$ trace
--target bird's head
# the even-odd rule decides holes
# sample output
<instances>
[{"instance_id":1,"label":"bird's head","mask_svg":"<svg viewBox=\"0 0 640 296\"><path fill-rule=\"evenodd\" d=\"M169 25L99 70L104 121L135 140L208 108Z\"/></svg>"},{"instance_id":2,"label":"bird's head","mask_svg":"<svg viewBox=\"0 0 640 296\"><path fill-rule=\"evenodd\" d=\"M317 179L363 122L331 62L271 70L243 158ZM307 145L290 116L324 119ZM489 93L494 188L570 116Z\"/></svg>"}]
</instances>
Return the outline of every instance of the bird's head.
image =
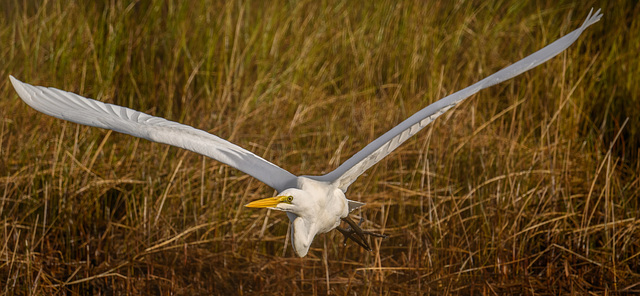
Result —
<instances>
[{"instance_id":1,"label":"bird's head","mask_svg":"<svg viewBox=\"0 0 640 296\"><path fill-rule=\"evenodd\" d=\"M278 196L266 198L254 201L249 203L245 205L246 207L257 208L266 208L284 211L289 212L300 215L307 210L307 203L311 200L305 197L306 192L302 190L298 189L288 189L281 192Z\"/></svg>"}]
</instances>

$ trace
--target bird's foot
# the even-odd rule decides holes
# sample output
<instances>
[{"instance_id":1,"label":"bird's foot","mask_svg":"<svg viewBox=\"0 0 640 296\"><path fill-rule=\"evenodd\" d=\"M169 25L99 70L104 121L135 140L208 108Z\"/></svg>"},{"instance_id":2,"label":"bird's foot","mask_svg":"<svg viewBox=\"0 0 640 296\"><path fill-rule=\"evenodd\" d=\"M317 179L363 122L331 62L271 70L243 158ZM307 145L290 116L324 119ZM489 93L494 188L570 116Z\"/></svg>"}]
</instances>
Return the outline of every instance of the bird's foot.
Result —
<instances>
[{"instance_id":1,"label":"bird's foot","mask_svg":"<svg viewBox=\"0 0 640 296\"><path fill-rule=\"evenodd\" d=\"M369 251L373 251L372 250L365 236L366 235L383 238L384 239L389 237L387 235L361 230L360 226L364 220L362 217L357 225L353 220L352 221L349 217L341 218L341 219L348 224L348 227L344 229L339 227L335 228L343 234L344 238L343 245L347 246L346 245L347 240L351 239L352 240L365 249Z\"/></svg>"}]
</instances>

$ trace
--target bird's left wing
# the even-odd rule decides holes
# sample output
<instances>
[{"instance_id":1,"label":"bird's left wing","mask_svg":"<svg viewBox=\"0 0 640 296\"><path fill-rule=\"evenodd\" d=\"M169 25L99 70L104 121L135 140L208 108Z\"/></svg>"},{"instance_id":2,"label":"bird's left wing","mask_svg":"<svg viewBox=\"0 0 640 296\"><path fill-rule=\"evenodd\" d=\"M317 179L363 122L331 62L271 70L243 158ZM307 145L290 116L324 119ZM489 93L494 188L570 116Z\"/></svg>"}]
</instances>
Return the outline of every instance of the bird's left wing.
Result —
<instances>
[{"instance_id":1,"label":"bird's left wing","mask_svg":"<svg viewBox=\"0 0 640 296\"><path fill-rule=\"evenodd\" d=\"M543 63L568 48L581 34L586 28L599 20L602 15L599 10L593 15L591 10L582 26L538 51L468 87L446 97L430 105L416 113L369 144L333 171L323 176L307 176L316 180L330 183L346 192L348 186L358 178L361 174L390 153L408 139L441 115L468 97L483 89L510 79Z\"/></svg>"},{"instance_id":2,"label":"bird's left wing","mask_svg":"<svg viewBox=\"0 0 640 296\"><path fill-rule=\"evenodd\" d=\"M35 109L48 115L80 124L108 129L157 142L183 148L204 155L231 166L252 176L279 191L295 186L297 177L289 172L271 163L249 151L216 136L198 129L162 118L153 116L128 108L101 102L58 89L31 85L20 81L10 75L11 82L22 100Z\"/></svg>"}]
</instances>

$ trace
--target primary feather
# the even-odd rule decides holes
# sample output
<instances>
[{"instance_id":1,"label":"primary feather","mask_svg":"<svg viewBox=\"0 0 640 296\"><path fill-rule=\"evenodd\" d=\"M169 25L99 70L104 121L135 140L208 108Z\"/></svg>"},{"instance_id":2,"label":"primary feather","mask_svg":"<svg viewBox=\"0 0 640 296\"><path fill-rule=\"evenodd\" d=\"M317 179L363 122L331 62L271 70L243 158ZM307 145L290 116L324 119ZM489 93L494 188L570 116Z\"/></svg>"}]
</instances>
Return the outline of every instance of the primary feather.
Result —
<instances>
[{"instance_id":1,"label":"primary feather","mask_svg":"<svg viewBox=\"0 0 640 296\"><path fill-rule=\"evenodd\" d=\"M330 183L346 192L349 185L355 181L365 171L385 157L408 139L441 115L465 99L483 89L507 80L527 71L543 63L568 48L580 35L588 27L601 19L602 15L598 9L593 16L591 10L582 26L538 51L470 86L448 96L434 103L419 111L369 144L333 171L323 176L312 176L313 179Z\"/></svg>"},{"instance_id":2,"label":"primary feather","mask_svg":"<svg viewBox=\"0 0 640 296\"><path fill-rule=\"evenodd\" d=\"M182 124L146 114L135 110L86 98L73 93L53 88L31 85L20 81L10 75L11 82L21 98L29 105L40 112L62 119L81 124L108 129L157 142L171 145L189 150L209 157L238 169L256 178L278 191L294 186L298 177L247 150L207 132Z\"/></svg>"}]
</instances>

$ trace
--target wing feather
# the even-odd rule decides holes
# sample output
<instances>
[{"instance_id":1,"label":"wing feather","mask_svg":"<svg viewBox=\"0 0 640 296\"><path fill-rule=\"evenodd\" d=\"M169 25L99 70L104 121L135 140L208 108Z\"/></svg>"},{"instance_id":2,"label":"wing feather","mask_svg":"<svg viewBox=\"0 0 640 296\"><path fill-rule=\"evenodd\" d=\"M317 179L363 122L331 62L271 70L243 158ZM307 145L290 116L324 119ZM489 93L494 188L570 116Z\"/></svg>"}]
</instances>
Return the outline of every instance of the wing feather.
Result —
<instances>
[{"instance_id":1,"label":"wing feather","mask_svg":"<svg viewBox=\"0 0 640 296\"><path fill-rule=\"evenodd\" d=\"M603 16L598 9L594 15L591 10L582 26L538 51L468 87L446 97L430 105L416 113L369 144L333 171L323 176L306 176L313 179L330 183L346 192L348 186L352 183L365 171L385 157L408 139L441 115L468 97L483 89L505 81L533 68L543 63L568 48L581 34L586 28L599 20Z\"/></svg>"},{"instance_id":2,"label":"wing feather","mask_svg":"<svg viewBox=\"0 0 640 296\"><path fill-rule=\"evenodd\" d=\"M183 148L204 155L231 166L252 176L279 191L295 186L297 177L289 172L271 163L249 151L216 136L198 129L162 118L153 116L128 108L101 102L58 89L31 85L20 81L10 75L11 82L22 100L35 109L48 115L81 124L108 129L157 142Z\"/></svg>"}]
</instances>

